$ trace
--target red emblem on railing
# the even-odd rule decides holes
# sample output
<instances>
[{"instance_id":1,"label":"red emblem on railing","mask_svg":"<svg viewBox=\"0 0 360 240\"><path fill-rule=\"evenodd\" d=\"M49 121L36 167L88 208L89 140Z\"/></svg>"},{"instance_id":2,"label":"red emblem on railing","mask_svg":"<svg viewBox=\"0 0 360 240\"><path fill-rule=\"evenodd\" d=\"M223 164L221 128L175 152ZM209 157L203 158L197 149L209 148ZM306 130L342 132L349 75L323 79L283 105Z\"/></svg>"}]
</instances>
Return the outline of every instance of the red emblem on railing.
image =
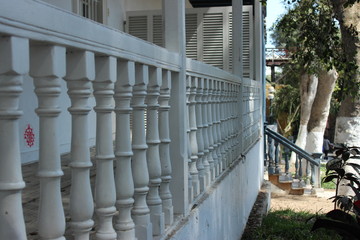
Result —
<instances>
[{"instance_id":1,"label":"red emblem on railing","mask_svg":"<svg viewBox=\"0 0 360 240\"><path fill-rule=\"evenodd\" d=\"M27 127L25 130L24 134L24 138L26 141L26 143L28 147L32 147L34 145L35 139L35 134L33 132L33 127L32 129L29 123Z\"/></svg>"}]
</instances>

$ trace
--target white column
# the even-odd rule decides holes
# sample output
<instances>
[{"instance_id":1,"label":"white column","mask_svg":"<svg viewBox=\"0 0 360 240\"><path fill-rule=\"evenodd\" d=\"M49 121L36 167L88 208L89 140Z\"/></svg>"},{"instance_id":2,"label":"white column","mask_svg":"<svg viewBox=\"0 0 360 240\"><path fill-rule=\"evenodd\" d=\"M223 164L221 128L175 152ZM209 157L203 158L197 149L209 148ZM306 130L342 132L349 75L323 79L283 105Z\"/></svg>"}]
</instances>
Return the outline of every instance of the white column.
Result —
<instances>
[{"instance_id":1,"label":"white column","mask_svg":"<svg viewBox=\"0 0 360 240\"><path fill-rule=\"evenodd\" d=\"M232 0L232 55L233 73L238 76L242 76L243 74L243 64L242 60L243 56L243 28L242 17L243 1L241 0Z\"/></svg>"},{"instance_id":2,"label":"white column","mask_svg":"<svg viewBox=\"0 0 360 240\"><path fill-rule=\"evenodd\" d=\"M38 234L41 239L65 239L63 236L65 232L65 219L61 194L61 177L63 173L61 169L61 163L58 139L58 117L61 111L59 107L59 98L61 91L61 82L66 72L66 48L58 46L35 46L30 48L30 69L30 73L34 80L35 92L38 98L38 107L35 111L39 117L40 140L39 161L38 176L40 179L40 202L38 214Z\"/></svg>"},{"instance_id":3,"label":"white column","mask_svg":"<svg viewBox=\"0 0 360 240\"><path fill-rule=\"evenodd\" d=\"M147 196L147 201L150 211L150 217L153 229L153 236L159 236L163 234L165 225L164 222L164 215L162 209L162 201L159 194L159 190L161 182L161 166L159 150L160 139L159 134L158 112L159 106L158 99L160 95L160 87L162 83L162 69L158 68L150 67L149 72L149 83L147 87L147 95L146 99L147 109L147 117L146 140L148 147L146 152L146 156L149 173L149 192Z\"/></svg>"},{"instance_id":4,"label":"white column","mask_svg":"<svg viewBox=\"0 0 360 240\"><path fill-rule=\"evenodd\" d=\"M202 130L203 135L204 151L203 163L204 167L205 181L205 186L209 186L211 179L211 173L210 169L213 165L213 161L209 148L209 140L208 127L209 129L208 120L208 111L207 107L208 103L208 81L205 77L203 80L203 93L201 99L201 111L203 127Z\"/></svg>"},{"instance_id":5,"label":"white column","mask_svg":"<svg viewBox=\"0 0 360 240\"><path fill-rule=\"evenodd\" d=\"M186 108L187 106L186 113L187 135L187 140L186 138L187 143L188 163L188 170L189 168L188 175L188 198L190 204L194 198L193 186L192 183L191 168L192 164L191 157L192 152L191 151L191 141L190 118L190 92L191 76L188 75L186 78Z\"/></svg>"},{"instance_id":6,"label":"white column","mask_svg":"<svg viewBox=\"0 0 360 240\"><path fill-rule=\"evenodd\" d=\"M146 107L145 101L147 85L149 80L149 73L148 66L141 64L136 64L135 69L135 84L133 90L133 96L132 100L133 114L132 118L133 122L132 131L132 147L134 155L132 161L132 170L135 188L134 198L135 202L132 211L132 215L135 223L136 237L139 239L152 239L152 225L150 221L150 211L146 202L146 197L149 190L148 183L149 185L149 175L146 155L146 151L148 147L146 143L145 124L144 115Z\"/></svg>"},{"instance_id":7,"label":"white column","mask_svg":"<svg viewBox=\"0 0 360 240\"><path fill-rule=\"evenodd\" d=\"M174 212L180 214L185 214L189 212L188 195L188 173L186 133L186 77L186 53L185 22L185 0L162 0L163 4L163 15L164 25L163 29L164 37L164 46L170 51L178 53L180 65L179 72L172 72L172 84L170 104L171 107L169 116L170 118L170 137L172 142L170 146L170 151L172 167L177 170L172 172L172 180L170 186L173 197Z\"/></svg>"},{"instance_id":8,"label":"white column","mask_svg":"<svg viewBox=\"0 0 360 240\"><path fill-rule=\"evenodd\" d=\"M161 176L160 195L162 202L162 209L164 213L165 219L165 224L170 226L173 222L173 210L172 195L170 189L170 182L172 178L172 167L170 159L170 137L169 114L170 107L169 105L171 85L171 71L167 70L163 70L162 75L162 84L160 89L159 104L160 104L159 111L159 126L160 142L161 140L159 151L160 151L161 169Z\"/></svg>"},{"instance_id":9,"label":"white column","mask_svg":"<svg viewBox=\"0 0 360 240\"><path fill-rule=\"evenodd\" d=\"M0 216L0 239L27 239L26 234L22 206L21 191L25 186L22 176L21 167L21 159L19 145L19 131L18 120L23 113L19 109L19 97L22 91L23 75L29 72L29 43L27 39L15 37L2 37L0 40L0 129Z\"/></svg>"},{"instance_id":10,"label":"white column","mask_svg":"<svg viewBox=\"0 0 360 240\"><path fill-rule=\"evenodd\" d=\"M91 83L95 77L95 68L94 53L86 51L67 52L66 78L68 89L68 93L71 100L71 106L68 110L72 116L71 156L72 160L69 165L72 172L70 199L70 214L71 220L70 225L76 240L89 239L89 235L94 223L92 219L94 207L90 181L90 169L92 165L90 158L88 139L88 114L91 109L88 105L88 100L91 94Z\"/></svg>"},{"instance_id":11,"label":"white column","mask_svg":"<svg viewBox=\"0 0 360 240\"><path fill-rule=\"evenodd\" d=\"M207 128L209 140L209 148L208 146L209 152L210 173L210 179L212 180L215 178L216 174L216 163L217 159L215 159L216 155L216 153L214 150L214 139L213 130L214 126L213 119L213 111L212 107L213 103L213 90L212 88L213 80L209 79L207 79L208 90L207 93L207 97L205 101L206 103L207 113L207 118L208 128Z\"/></svg>"},{"instance_id":12,"label":"white column","mask_svg":"<svg viewBox=\"0 0 360 240\"><path fill-rule=\"evenodd\" d=\"M190 81L191 81L190 95L189 97L190 105L189 110L190 114L189 118L190 122L190 134L191 156L191 166L189 170L192 177L193 193L195 198L200 192L200 191L199 173L197 169L196 164L198 160L198 151L197 134L196 103L195 99L196 95L197 83L196 78L191 77Z\"/></svg>"},{"instance_id":13,"label":"white column","mask_svg":"<svg viewBox=\"0 0 360 240\"><path fill-rule=\"evenodd\" d=\"M94 94L96 101L96 105L94 109L96 113L96 172L95 195L97 221L96 238L101 240L116 239L116 233L113 227L112 221L116 211L115 204L116 198L113 161L115 159L113 147L112 126L112 113L114 109L113 101L114 89L114 83L116 79L117 71L116 58L105 56L95 58L96 74L95 82L93 82Z\"/></svg>"},{"instance_id":14,"label":"white column","mask_svg":"<svg viewBox=\"0 0 360 240\"><path fill-rule=\"evenodd\" d=\"M132 109L130 106L132 95L132 89L135 82L135 66L134 62L128 61L118 61L117 66L117 80L115 86L115 101L116 123L116 134L115 147L116 165L115 174L116 196L116 206L119 213L115 222L115 228L118 236L117 240L135 240L135 225L131 217L131 211L134 201L133 197L134 191L134 186L131 165L131 158L133 155L131 144L130 121L130 116Z\"/></svg>"}]
</instances>

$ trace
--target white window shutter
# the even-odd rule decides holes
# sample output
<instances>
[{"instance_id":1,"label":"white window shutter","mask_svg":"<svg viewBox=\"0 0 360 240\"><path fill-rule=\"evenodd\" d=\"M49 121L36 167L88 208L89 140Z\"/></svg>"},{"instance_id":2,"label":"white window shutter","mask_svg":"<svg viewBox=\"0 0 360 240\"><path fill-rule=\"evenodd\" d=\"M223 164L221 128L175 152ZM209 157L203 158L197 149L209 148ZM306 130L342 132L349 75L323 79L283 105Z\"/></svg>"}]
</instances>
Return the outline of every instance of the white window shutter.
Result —
<instances>
[{"instance_id":1,"label":"white window shutter","mask_svg":"<svg viewBox=\"0 0 360 240\"><path fill-rule=\"evenodd\" d=\"M191 59L198 60L198 43L197 38L198 40L197 25L198 25L197 20L198 18L196 13L192 13L190 14L186 14L186 19L185 17L186 25L186 56Z\"/></svg>"},{"instance_id":2,"label":"white window shutter","mask_svg":"<svg viewBox=\"0 0 360 240\"><path fill-rule=\"evenodd\" d=\"M163 41L162 26L162 15L153 15L152 18L152 38L153 38L152 42L157 45L163 47L164 45Z\"/></svg>"},{"instance_id":3,"label":"white window shutter","mask_svg":"<svg viewBox=\"0 0 360 240\"><path fill-rule=\"evenodd\" d=\"M213 65L222 69L223 67L223 12L217 13L204 13L203 16L203 62Z\"/></svg>"},{"instance_id":4,"label":"white window shutter","mask_svg":"<svg viewBox=\"0 0 360 240\"><path fill-rule=\"evenodd\" d=\"M252 7L246 6L244 6L243 9L243 59L242 57L243 63L243 77L249 78L252 79L253 77L253 48L252 44L253 40L253 26L252 11Z\"/></svg>"},{"instance_id":5,"label":"white window shutter","mask_svg":"<svg viewBox=\"0 0 360 240\"><path fill-rule=\"evenodd\" d=\"M127 19L128 25L128 33L143 40L148 41L149 38L148 33L148 29L147 16L145 15L141 16L128 16L128 21Z\"/></svg>"}]
</instances>

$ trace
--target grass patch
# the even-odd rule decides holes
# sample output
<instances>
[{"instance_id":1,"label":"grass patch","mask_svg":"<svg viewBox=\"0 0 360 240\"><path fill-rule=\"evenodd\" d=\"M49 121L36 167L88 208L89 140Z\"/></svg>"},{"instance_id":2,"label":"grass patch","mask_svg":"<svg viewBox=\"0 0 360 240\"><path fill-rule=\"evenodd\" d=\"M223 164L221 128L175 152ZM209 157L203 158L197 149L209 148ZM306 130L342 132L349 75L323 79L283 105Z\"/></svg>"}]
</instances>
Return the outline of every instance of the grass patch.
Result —
<instances>
[{"instance_id":1,"label":"grass patch","mask_svg":"<svg viewBox=\"0 0 360 240\"><path fill-rule=\"evenodd\" d=\"M321 187L324 189L335 189L336 187L336 186L335 182L332 181L330 182L325 183L321 182ZM321 164L320 170L321 172L321 180L325 177L326 169L325 164Z\"/></svg>"},{"instance_id":2,"label":"grass patch","mask_svg":"<svg viewBox=\"0 0 360 240\"><path fill-rule=\"evenodd\" d=\"M285 210L270 211L266 217L264 218L261 226L250 233L246 236L242 236L242 240L286 240L305 240L339 240L342 238L333 231L320 229L313 232L310 231L313 223L313 219L307 222L307 220L314 216L314 214L307 212L296 212L290 209L283 209Z\"/></svg>"}]
</instances>

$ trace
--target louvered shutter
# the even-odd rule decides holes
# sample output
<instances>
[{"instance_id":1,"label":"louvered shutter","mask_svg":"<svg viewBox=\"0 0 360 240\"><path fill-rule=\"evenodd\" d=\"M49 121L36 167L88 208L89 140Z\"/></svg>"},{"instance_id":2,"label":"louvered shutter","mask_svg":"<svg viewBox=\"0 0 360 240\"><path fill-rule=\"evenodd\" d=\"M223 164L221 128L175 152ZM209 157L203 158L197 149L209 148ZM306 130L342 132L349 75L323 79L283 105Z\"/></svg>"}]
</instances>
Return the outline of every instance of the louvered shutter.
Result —
<instances>
[{"instance_id":1,"label":"louvered shutter","mask_svg":"<svg viewBox=\"0 0 360 240\"><path fill-rule=\"evenodd\" d=\"M229 52L229 68L228 66L229 72L232 72L233 66L233 60L232 62L233 57L231 56L233 56L232 51L233 50L232 43L232 23L233 19L232 16L232 12L229 12L229 31L228 29L229 33L228 44L229 48L228 46Z\"/></svg>"},{"instance_id":2,"label":"louvered shutter","mask_svg":"<svg viewBox=\"0 0 360 240\"><path fill-rule=\"evenodd\" d=\"M153 36L152 42L157 45L163 47L163 41L162 24L162 15L153 15L152 18L153 22L152 27L152 38Z\"/></svg>"},{"instance_id":3,"label":"louvered shutter","mask_svg":"<svg viewBox=\"0 0 360 240\"><path fill-rule=\"evenodd\" d=\"M223 13L222 12L218 13L204 13L203 16L203 62L207 63L220 68L223 68Z\"/></svg>"},{"instance_id":4,"label":"louvered shutter","mask_svg":"<svg viewBox=\"0 0 360 240\"><path fill-rule=\"evenodd\" d=\"M251 8L246 8L247 11L243 11L243 59L242 57L243 63L243 77L251 78L253 77L252 68L252 63L253 55L252 50L252 45L251 43L253 38L252 36L253 34L251 14L252 13Z\"/></svg>"},{"instance_id":5,"label":"louvered shutter","mask_svg":"<svg viewBox=\"0 0 360 240\"><path fill-rule=\"evenodd\" d=\"M197 30L197 24L198 26L197 19L198 17L196 13L192 14L186 14L186 19L185 17L186 25L186 56L189 58L196 60L198 59L198 46L197 41L198 37Z\"/></svg>"},{"instance_id":6,"label":"louvered shutter","mask_svg":"<svg viewBox=\"0 0 360 240\"><path fill-rule=\"evenodd\" d=\"M128 19L128 33L134 36L144 40L147 41L148 39L148 29L147 16L129 16Z\"/></svg>"}]
</instances>

